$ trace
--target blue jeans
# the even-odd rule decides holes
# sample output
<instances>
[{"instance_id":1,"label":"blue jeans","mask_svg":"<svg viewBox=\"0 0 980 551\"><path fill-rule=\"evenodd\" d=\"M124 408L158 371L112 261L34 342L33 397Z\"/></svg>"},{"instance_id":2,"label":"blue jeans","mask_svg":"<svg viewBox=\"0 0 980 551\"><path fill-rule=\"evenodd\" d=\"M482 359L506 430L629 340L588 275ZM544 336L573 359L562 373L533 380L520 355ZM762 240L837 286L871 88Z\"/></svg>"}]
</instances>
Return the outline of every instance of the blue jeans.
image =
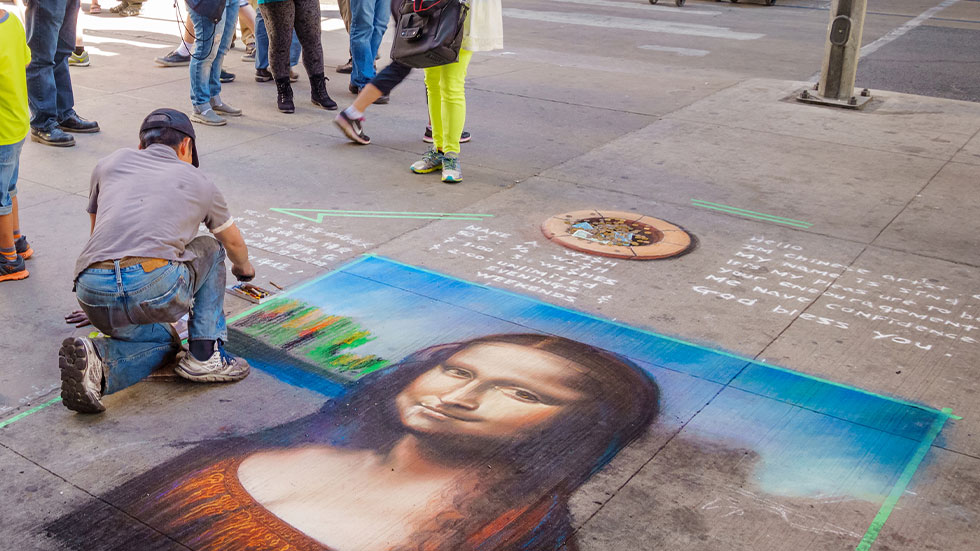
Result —
<instances>
[{"instance_id":1,"label":"blue jeans","mask_svg":"<svg viewBox=\"0 0 980 551\"><path fill-rule=\"evenodd\" d=\"M102 269L86 269L80 274L76 283L76 298L94 326L109 337L92 339L95 347L105 366L106 394L116 392L136 383L158 368L172 362L182 344L171 324L190 311L188 323L189 340L228 340L223 308L225 285L224 248L214 238L202 236L191 241L186 248L198 255L195 259L183 263L174 261L147 274L140 265L124 268Z\"/></svg>"},{"instance_id":2,"label":"blue jeans","mask_svg":"<svg viewBox=\"0 0 980 551\"><path fill-rule=\"evenodd\" d=\"M191 102L195 108L203 108L209 105L211 99L219 95L221 90L220 78L221 64L234 36L237 22L239 4L238 0L226 0L226 8L221 20L216 24L206 17L198 14L192 10L187 10L193 26L195 41L189 67L190 71Z\"/></svg>"},{"instance_id":3,"label":"blue jeans","mask_svg":"<svg viewBox=\"0 0 980 551\"><path fill-rule=\"evenodd\" d=\"M32 115L30 125L39 130L50 131L73 113L74 100L69 72L68 59L75 47L76 25L81 0L39 0L27 2L26 19L27 41L31 51L31 60L26 70L29 104Z\"/></svg>"},{"instance_id":4,"label":"blue jeans","mask_svg":"<svg viewBox=\"0 0 980 551\"><path fill-rule=\"evenodd\" d=\"M269 59L268 55L269 47L269 39L264 20L261 11L261 5L257 11L255 32L256 44L256 50L255 67L257 70L269 68ZM300 42L294 29L290 49L290 66L294 66L299 63L300 57L302 51Z\"/></svg>"},{"instance_id":5,"label":"blue jeans","mask_svg":"<svg viewBox=\"0 0 980 551\"><path fill-rule=\"evenodd\" d=\"M358 87L362 87L369 83L375 75L374 62L390 17L390 0L351 0L350 48L353 67L350 83Z\"/></svg>"},{"instance_id":6,"label":"blue jeans","mask_svg":"<svg viewBox=\"0 0 980 551\"><path fill-rule=\"evenodd\" d=\"M0 145L0 216L8 215L12 213L12 198L16 196L17 192L16 184L18 179L19 169L19 159L24 140L12 144L4 145Z\"/></svg>"}]
</instances>

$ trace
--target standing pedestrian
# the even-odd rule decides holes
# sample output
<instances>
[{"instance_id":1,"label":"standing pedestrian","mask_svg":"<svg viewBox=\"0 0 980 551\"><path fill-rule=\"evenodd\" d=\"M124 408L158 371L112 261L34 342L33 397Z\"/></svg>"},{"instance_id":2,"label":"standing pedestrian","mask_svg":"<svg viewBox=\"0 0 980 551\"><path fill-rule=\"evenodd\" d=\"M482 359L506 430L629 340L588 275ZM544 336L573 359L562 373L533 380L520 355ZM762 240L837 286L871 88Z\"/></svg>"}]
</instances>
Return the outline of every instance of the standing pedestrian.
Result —
<instances>
[{"instance_id":1,"label":"standing pedestrian","mask_svg":"<svg viewBox=\"0 0 980 551\"><path fill-rule=\"evenodd\" d=\"M191 101L193 106L192 120L205 125L214 126L223 126L228 122L222 115L236 117L242 115L242 110L224 103L220 96L221 88L221 64L235 33L239 7L239 0L220 0L225 4L221 19L216 23L207 15L199 13L193 9L188 10L195 37L194 48L189 64L190 76Z\"/></svg>"},{"instance_id":2,"label":"standing pedestrian","mask_svg":"<svg viewBox=\"0 0 980 551\"><path fill-rule=\"evenodd\" d=\"M310 81L312 103L327 110L337 110L337 105L330 97L326 89L321 38L320 4L318 0L258 0L269 35L269 55L270 65L277 87L277 106L282 113L293 113L295 109L290 81L290 49L294 29L302 47L302 60Z\"/></svg>"},{"instance_id":3,"label":"standing pedestrian","mask_svg":"<svg viewBox=\"0 0 980 551\"><path fill-rule=\"evenodd\" d=\"M65 132L92 133L99 132L100 128L97 122L83 119L74 111L74 100L68 61L74 49L77 19L81 0L34 0L27 4L26 36L31 52L31 60L26 72L29 104L32 115L30 124L32 141L53 146L66 147L75 146L75 138Z\"/></svg>"},{"instance_id":4,"label":"standing pedestrian","mask_svg":"<svg viewBox=\"0 0 980 551\"><path fill-rule=\"evenodd\" d=\"M461 165L459 160L460 138L464 127L466 114L465 91L465 79L469 62L474 51L490 51L503 48L502 0L471 0L469 13L464 24L464 35L458 61L453 63L424 69L427 90L430 121L432 128L433 146L422 158L411 166L412 171L419 174L433 172L441 169L442 181L448 183L457 183L462 180Z\"/></svg>"},{"instance_id":5,"label":"standing pedestrian","mask_svg":"<svg viewBox=\"0 0 980 551\"><path fill-rule=\"evenodd\" d=\"M0 8L0 281L19 280L30 276L24 261L34 253L24 236L20 235L16 185L18 177L20 152L29 129L30 118L26 80L26 67L32 56L27 45L25 31L20 21L9 12Z\"/></svg>"}]
</instances>

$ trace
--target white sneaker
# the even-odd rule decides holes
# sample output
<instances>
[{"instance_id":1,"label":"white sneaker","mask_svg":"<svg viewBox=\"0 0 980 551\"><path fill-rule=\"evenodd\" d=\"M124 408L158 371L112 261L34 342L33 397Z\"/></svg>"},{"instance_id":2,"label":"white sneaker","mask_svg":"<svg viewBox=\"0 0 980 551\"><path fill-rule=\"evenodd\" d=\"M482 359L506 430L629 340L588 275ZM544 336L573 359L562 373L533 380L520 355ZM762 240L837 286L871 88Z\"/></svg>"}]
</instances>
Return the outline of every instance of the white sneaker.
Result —
<instances>
[{"instance_id":1,"label":"white sneaker","mask_svg":"<svg viewBox=\"0 0 980 551\"><path fill-rule=\"evenodd\" d=\"M186 379L197 382L234 382L245 378L250 373L250 367L246 360L228 354L219 343L211 356L205 361L198 360L189 352L185 353L174 370L178 375Z\"/></svg>"},{"instance_id":2,"label":"white sneaker","mask_svg":"<svg viewBox=\"0 0 980 551\"><path fill-rule=\"evenodd\" d=\"M61 372L62 386L62 399L65 406L74 411L82 413L98 413L104 411L105 407L101 401L103 390L104 366L96 351L91 339L82 337L74 337L65 339L59 352L59 367Z\"/></svg>"}]
</instances>

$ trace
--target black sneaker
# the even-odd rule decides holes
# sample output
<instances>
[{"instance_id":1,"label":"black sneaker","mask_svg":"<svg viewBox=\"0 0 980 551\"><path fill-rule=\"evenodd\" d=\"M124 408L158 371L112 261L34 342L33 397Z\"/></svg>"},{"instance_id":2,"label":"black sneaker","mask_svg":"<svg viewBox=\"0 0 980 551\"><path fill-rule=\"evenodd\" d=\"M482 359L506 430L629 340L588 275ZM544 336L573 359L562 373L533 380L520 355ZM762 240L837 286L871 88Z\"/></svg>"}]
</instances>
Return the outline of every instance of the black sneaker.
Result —
<instances>
[{"instance_id":1,"label":"black sneaker","mask_svg":"<svg viewBox=\"0 0 980 551\"><path fill-rule=\"evenodd\" d=\"M64 131L59 127L56 126L49 130L31 128L31 140L43 144L58 147L70 147L75 145L75 141L74 137Z\"/></svg>"},{"instance_id":2,"label":"black sneaker","mask_svg":"<svg viewBox=\"0 0 980 551\"><path fill-rule=\"evenodd\" d=\"M390 96L386 94L384 94L375 100L375 101L372 103L381 105L388 104L390 101Z\"/></svg>"},{"instance_id":3,"label":"black sneaker","mask_svg":"<svg viewBox=\"0 0 980 551\"><path fill-rule=\"evenodd\" d=\"M170 67L185 66L189 65L190 59L190 55L180 55L177 50L173 50L165 56L155 58L155 62L160 65L166 67Z\"/></svg>"},{"instance_id":4,"label":"black sneaker","mask_svg":"<svg viewBox=\"0 0 980 551\"><path fill-rule=\"evenodd\" d=\"M16 256L14 261L8 261L0 254L0 282L5 281L21 280L27 278L29 274L24 261L20 255Z\"/></svg>"},{"instance_id":5,"label":"black sneaker","mask_svg":"<svg viewBox=\"0 0 980 551\"><path fill-rule=\"evenodd\" d=\"M271 72L267 69L256 69L255 78L256 82L267 82L273 80L273 76Z\"/></svg>"},{"instance_id":6,"label":"black sneaker","mask_svg":"<svg viewBox=\"0 0 980 551\"><path fill-rule=\"evenodd\" d=\"M33 255L34 251L28 242L26 236L22 235L22 236L15 240L15 247L16 253L22 257L25 261Z\"/></svg>"},{"instance_id":7,"label":"black sneaker","mask_svg":"<svg viewBox=\"0 0 980 551\"><path fill-rule=\"evenodd\" d=\"M422 140L426 143L433 143L432 128L427 126L424 133ZM471 136L469 132L463 131L460 138L460 143L466 143L471 141Z\"/></svg>"},{"instance_id":8,"label":"black sneaker","mask_svg":"<svg viewBox=\"0 0 980 551\"><path fill-rule=\"evenodd\" d=\"M219 80L222 83L229 83L235 81L236 75L232 73L225 71L223 68L220 73Z\"/></svg>"},{"instance_id":9,"label":"black sneaker","mask_svg":"<svg viewBox=\"0 0 980 551\"><path fill-rule=\"evenodd\" d=\"M59 128L67 132L82 133L96 133L100 131L99 124L95 121L89 121L78 116L77 113L71 112L71 114L63 120L58 123Z\"/></svg>"},{"instance_id":10,"label":"black sneaker","mask_svg":"<svg viewBox=\"0 0 980 551\"><path fill-rule=\"evenodd\" d=\"M364 145L370 144L370 139L363 131L363 118L357 119L353 119L347 115L345 111L342 111L335 117L334 122L344 133L348 138L356 143Z\"/></svg>"}]
</instances>

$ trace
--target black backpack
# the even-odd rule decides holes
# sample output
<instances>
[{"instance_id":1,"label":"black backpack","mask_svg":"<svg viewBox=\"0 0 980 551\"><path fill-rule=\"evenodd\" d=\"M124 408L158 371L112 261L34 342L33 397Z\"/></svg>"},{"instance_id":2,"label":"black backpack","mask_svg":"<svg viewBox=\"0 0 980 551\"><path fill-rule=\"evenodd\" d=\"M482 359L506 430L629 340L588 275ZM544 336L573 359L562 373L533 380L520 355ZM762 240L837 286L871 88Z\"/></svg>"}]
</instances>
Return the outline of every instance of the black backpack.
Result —
<instances>
[{"instance_id":1,"label":"black backpack","mask_svg":"<svg viewBox=\"0 0 980 551\"><path fill-rule=\"evenodd\" d=\"M396 19L395 33L391 56L394 60L414 68L425 68L457 62L463 36L464 23L469 9L468 0L394 0L398 8L394 10Z\"/></svg>"}]
</instances>

